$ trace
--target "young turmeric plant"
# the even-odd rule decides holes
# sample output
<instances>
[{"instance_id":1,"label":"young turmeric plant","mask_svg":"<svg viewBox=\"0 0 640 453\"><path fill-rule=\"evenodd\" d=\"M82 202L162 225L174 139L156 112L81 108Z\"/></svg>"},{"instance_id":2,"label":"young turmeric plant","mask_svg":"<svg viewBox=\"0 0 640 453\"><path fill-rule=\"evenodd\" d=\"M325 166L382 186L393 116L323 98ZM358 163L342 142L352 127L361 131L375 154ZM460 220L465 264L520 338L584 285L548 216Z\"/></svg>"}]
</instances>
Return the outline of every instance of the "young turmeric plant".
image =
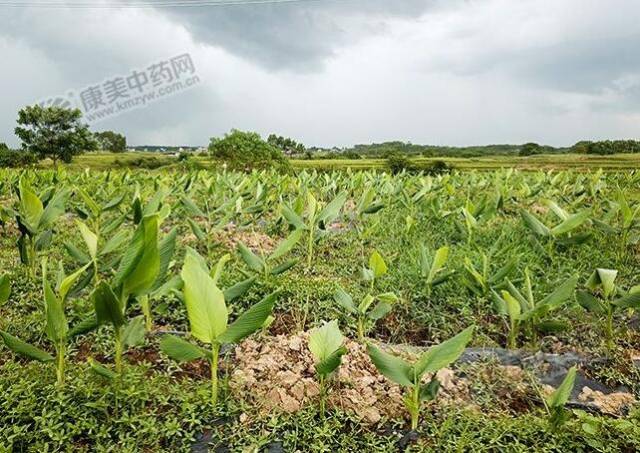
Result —
<instances>
[{"instance_id":1,"label":"young turmeric plant","mask_svg":"<svg viewBox=\"0 0 640 453\"><path fill-rule=\"evenodd\" d=\"M7 347L15 353L30 359L42 362L55 362L57 386L64 386L66 345L70 336L68 324L64 310L65 301L70 290L88 266L81 268L69 276L63 276L55 292L51 287L47 274L47 258L42 259L42 283L44 298L43 311L44 309L45 333L56 352L55 358L49 353L23 341L5 332L0 330L0 336Z\"/></svg>"},{"instance_id":2,"label":"young turmeric plant","mask_svg":"<svg viewBox=\"0 0 640 453\"><path fill-rule=\"evenodd\" d=\"M165 335L161 341L161 350L175 361L184 362L205 358L211 363L211 402L215 406L218 400L218 364L221 345L237 343L260 329L271 315L278 292L269 295L237 317L234 322L229 323L229 314L223 291L217 285L205 263L204 259L193 250L188 250L181 274L183 282L183 294L189 321L191 335L202 343L209 345L207 349L174 335Z\"/></svg>"},{"instance_id":3,"label":"young turmeric plant","mask_svg":"<svg viewBox=\"0 0 640 453\"><path fill-rule=\"evenodd\" d=\"M358 305L355 304L351 295L346 292L342 287L338 287L334 294L334 299L347 313L351 317L355 318L355 322L357 330L358 340L362 342L368 332L376 322L386 316L393 308L393 306L398 300L397 296L392 292L380 294L376 296L372 296L371 294L367 294ZM376 300L377 304L373 305Z\"/></svg>"},{"instance_id":4,"label":"young turmeric plant","mask_svg":"<svg viewBox=\"0 0 640 453\"><path fill-rule=\"evenodd\" d=\"M473 334L474 327L470 326L452 338L432 347L422 354L418 360L412 364L396 356L383 351L372 344L368 344L368 354L379 372L390 380L407 389L407 393L404 399L404 403L411 417L411 430L417 429L422 402L435 400L439 387L439 382L435 376L436 372L457 360L464 351ZM422 379L425 374L432 374L431 379L427 384L423 384Z\"/></svg>"},{"instance_id":5,"label":"young turmeric plant","mask_svg":"<svg viewBox=\"0 0 640 453\"><path fill-rule=\"evenodd\" d=\"M334 320L312 330L309 337L309 348L315 360L315 367L316 373L320 386L320 410L323 417L326 409L327 387L329 378L341 364L342 357L347 351L343 344L344 338L338 327L337 321Z\"/></svg>"}]
</instances>

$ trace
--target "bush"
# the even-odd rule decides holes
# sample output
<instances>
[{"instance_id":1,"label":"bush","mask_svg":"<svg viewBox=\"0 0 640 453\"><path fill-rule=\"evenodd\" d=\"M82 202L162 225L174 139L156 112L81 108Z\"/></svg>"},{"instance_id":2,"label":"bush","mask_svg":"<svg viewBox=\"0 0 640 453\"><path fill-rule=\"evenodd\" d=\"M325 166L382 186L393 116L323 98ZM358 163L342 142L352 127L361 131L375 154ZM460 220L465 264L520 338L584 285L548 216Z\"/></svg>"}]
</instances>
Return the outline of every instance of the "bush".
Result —
<instances>
[{"instance_id":1,"label":"bush","mask_svg":"<svg viewBox=\"0 0 640 453\"><path fill-rule=\"evenodd\" d=\"M38 160L37 156L32 153L25 151L11 150L5 144L0 143L0 167L9 167L14 168L32 165L36 163Z\"/></svg>"},{"instance_id":2,"label":"bush","mask_svg":"<svg viewBox=\"0 0 640 453\"><path fill-rule=\"evenodd\" d=\"M235 129L221 138L212 138L209 146L209 150L212 157L227 164L229 168L236 170L248 171L253 169L274 168L281 170L290 170L290 165L280 149L264 141L258 133L240 131Z\"/></svg>"},{"instance_id":3,"label":"bush","mask_svg":"<svg viewBox=\"0 0 640 453\"><path fill-rule=\"evenodd\" d=\"M426 173L433 175L448 173L452 170L452 167L444 161L440 160L435 161L426 169Z\"/></svg>"},{"instance_id":4,"label":"bush","mask_svg":"<svg viewBox=\"0 0 640 453\"><path fill-rule=\"evenodd\" d=\"M387 166L393 174L397 174L403 171L409 172L413 172L417 170L416 166L412 163L410 159L404 156L399 155L395 154L391 154L387 159Z\"/></svg>"}]
</instances>

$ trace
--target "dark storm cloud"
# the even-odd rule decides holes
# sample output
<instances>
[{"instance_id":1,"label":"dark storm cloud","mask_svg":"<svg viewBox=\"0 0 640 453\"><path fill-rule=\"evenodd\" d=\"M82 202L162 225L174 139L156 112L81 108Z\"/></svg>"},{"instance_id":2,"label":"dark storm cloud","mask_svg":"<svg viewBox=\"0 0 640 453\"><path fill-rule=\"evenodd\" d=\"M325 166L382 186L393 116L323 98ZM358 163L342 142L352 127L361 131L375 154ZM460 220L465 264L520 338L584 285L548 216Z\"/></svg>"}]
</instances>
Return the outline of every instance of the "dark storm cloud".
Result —
<instances>
[{"instance_id":1,"label":"dark storm cloud","mask_svg":"<svg viewBox=\"0 0 640 453\"><path fill-rule=\"evenodd\" d=\"M443 2L432 0L326 0L308 2L255 5L239 5L230 7L206 9L192 8L162 10L163 14L168 14L190 31L197 41L210 45L221 46L230 52L275 70L284 69L310 71L319 69L326 58L330 57L343 45L352 44L362 37L383 32L386 28L385 21L394 18L418 17L429 9L441 6Z\"/></svg>"}]
</instances>

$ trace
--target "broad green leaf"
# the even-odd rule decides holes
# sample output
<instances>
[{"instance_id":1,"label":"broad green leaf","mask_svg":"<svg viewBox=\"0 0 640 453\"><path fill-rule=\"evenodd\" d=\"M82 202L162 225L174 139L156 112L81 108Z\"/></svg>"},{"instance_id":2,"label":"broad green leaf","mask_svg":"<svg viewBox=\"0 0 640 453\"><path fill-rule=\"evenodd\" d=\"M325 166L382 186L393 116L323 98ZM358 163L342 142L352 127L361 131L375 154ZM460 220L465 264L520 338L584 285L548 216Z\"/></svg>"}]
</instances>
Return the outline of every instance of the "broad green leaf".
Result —
<instances>
[{"instance_id":1,"label":"broad green leaf","mask_svg":"<svg viewBox=\"0 0 640 453\"><path fill-rule=\"evenodd\" d=\"M0 306L7 302L11 293L11 284L8 275L4 274L5 275L0 275Z\"/></svg>"},{"instance_id":2,"label":"broad green leaf","mask_svg":"<svg viewBox=\"0 0 640 453\"><path fill-rule=\"evenodd\" d=\"M373 320L376 321L383 318L385 316L392 310L392 305L389 303L380 300L368 314L368 317Z\"/></svg>"},{"instance_id":3,"label":"broad green leaf","mask_svg":"<svg viewBox=\"0 0 640 453\"><path fill-rule=\"evenodd\" d=\"M90 332L98 327L98 322L95 314L91 314L91 315L83 319L74 325L67 333L67 337L70 338Z\"/></svg>"},{"instance_id":4,"label":"broad green leaf","mask_svg":"<svg viewBox=\"0 0 640 453\"><path fill-rule=\"evenodd\" d=\"M129 232L126 230L119 230L115 235L111 236L102 248L98 254L102 256L113 252L119 248L126 240L128 236Z\"/></svg>"},{"instance_id":5,"label":"broad green leaf","mask_svg":"<svg viewBox=\"0 0 640 453\"><path fill-rule=\"evenodd\" d=\"M40 349L22 341L19 339L5 332L0 330L0 334L6 346L15 353L28 358L42 362L54 361L54 357L48 353Z\"/></svg>"},{"instance_id":6,"label":"broad green leaf","mask_svg":"<svg viewBox=\"0 0 640 453\"><path fill-rule=\"evenodd\" d=\"M295 259L291 259L286 261L272 269L270 272L271 275L279 275L287 271L297 264L299 260Z\"/></svg>"},{"instance_id":7,"label":"broad green leaf","mask_svg":"<svg viewBox=\"0 0 640 453\"><path fill-rule=\"evenodd\" d=\"M224 332L217 338L217 342L222 344L237 343L249 335L258 330L262 327L265 321L271 314L277 297L280 292L274 292L266 297L261 301L251 307L238 317L234 322L230 324Z\"/></svg>"},{"instance_id":8,"label":"broad green leaf","mask_svg":"<svg viewBox=\"0 0 640 453\"><path fill-rule=\"evenodd\" d=\"M409 387L414 385L414 375L413 368L406 362L398 357L385 352L379 349L370 343L367 347L367 351L369 356L379 372L392 381L400 385Z\"/></svg>"},{"instance_id":9,"label":"broad green leaf","mask_svg":"<svg viewBox=\"0 0 640 453\"><path fill-rule=\"evenodd\" d=\"M324 359L316 363L315 368L318 375L323 377L327 377L337 369L341 363L342 356L348 352L345 346L341 346L330 354Z\"/></svg>"},{"instance_id":10,"label":"broad green leaf","mask_svg":"<svg viewBox=\"0 0 640 453\"><path fill-rule=\"evenodd\" d=\"M30 186L24 177L20 179L19 185L21 213L23 217L23 220L27 225L33 234L38 227L44 208L42 202Z\"/></svg>"},{"instance_id":11,"label":"broad green leaf","mask_svg":"<svg viewBox=\"0 0 640 453\"><path fill-rule=\"evenodd\" d=\"M525 225L537 235L542 236L551 236L551 230L539 220L536 216L525 210L521 210L520 213Z\"/></svg>"},{"instance_id":12,"label":"broad green leaf","mask_svg":"<svg viewBox=\"0 0 640 453\"><path fill-rule=\"evenodd\" d=\"M159 268L156 280L153 285L153 289L157 289L163 284L171 261L174 255L177 235L177 228L173 228L158 244L159 262Z\"/></svg>"},{"instance_id":13,"label":"broad green leaf","mask_svg":"<svg viewBox=\"0 0 640 453\"><path fill-rule=\"evenodd\" d=\"M598 268L591 275L589 279L586 284L587 288L591 289L593 291L600 287L601 287L604 292L605 297L609 297L614 294L615 290L615 281L617 277L618 272L617 270Z\"/></svg>"},{"instance_id":14,"label":"broad green leaf","mask_svg":"<svg viewBox=\"0 0 640 453\"><path fill-rule=\"evenodd\" d=\"M569 232L577 228L581 225L588 219L590 215L590 211L582 211L582 212L569 216L569 217L551 230L551 234L554 236L558 236Z\"/></svg>"},{"instance_id":15,"label":"broad green leaf","mask_svg":"<svg viewBox=\"0 0 640 453\"><path fill-rule=\"evenodd\" d=\"M144 339L145 333L144 316L137 316L129 321L123 330L122 335L122 340L124 345L128 347L136 346L142 343Z\"/></svg>"},{"instance_id":16,"label":"broad green leaf","mask_svg":"<svg viewBox=\"0 0 640 453\"><path fill-rule=\"evenodd\" d=\"M387 266L383 258L377 250L374 250L369 259L369 267L373 272L374 278L378 278L382 276L387 273Z\"/></svg>"},{"instance_id":17,"label":"broad green leaf","mask_svg":"<svg viewBox=\"0 0 640 453\"><path fill-rule=\"evenodd\" d=\"M253 285L258 278L254 276L239 282L228 288L223 291L225 302L233 302L233 301L247 293L248 291Z\"/></svg>"},{"instance_id":18,"label":"broad green leaf","mask_svg":"<svg viewBox=\"0 0 640 453\"><path fill-rule=\"evenodd\" d=\"M251 269L257 272L263 272L265 264L263 260L255 254L245 245L241 241L238 244L238 250L242 259L249 267Z\"/></svg>"},{"instance_id":19,"label":"broad green leaf","mask_svg":"<svg viewBox=\"0 0 640 453\"><path fill-rule=\"evenodd\" d=\"M122 306L109 285L105 282L100 282L93 292L91 296L96 313L98 323L101 324L110 323L117 329L125 324L125 320Z\"/></svg>"},{"instance_id":20,"label":"broad green leaf","mask_svg":"<svg viewBox=\"0 0 640 453\"><path fill-rule=\"evenodd\" d=\"M341 192L329 203L321 210L317 217L317 221L326 225L330 223L337 218L347 198L346 192Z\"/></svg>"},{"instance_id":21,"label":"broad green leaf","mask_svg":"<svg viewBox=\"0 0 640 453\"><path fill-rule=\"evenodd\" d=\"M78 280L88 268L92 263L88 263L73 273L65 277L60 283L58 290L60 299L63 304L70 290L71 290Z\"/></svg>"},{"instance_id":22,"label":"broad green leaf","mask_svg":"<svg viewBox=\"0 0 640 453\"><path fill-rule=\"evenodd\" d=\"M339 304L343 308L349 312L353 314L357 313L357 309L354 303L352 298L342 287L338 287L334 294L333 299L334 297L335 302Z\"/></svg>"},{"instance_id":23,"label":"broad green leaf","mask_svg":"<svg viewBox=\"0 0 640 453\"><path fill-rule=\"evenodd\" d=\"M636 292L637 293L630 293L612 302L616 307L621 308L627 308L640 309L640 293Z\"/></svg>"},{"instance_id":24,"label":"broad green leaf","mask_svg":"<svg viewBox=\"0 0 640 453\"><path fill-rule=\"evenodd\" d=\"M52 199L48 202L41 215L38 227L41 230L48 228L65 212L65 205L70 192L68 189L63 189L56 192Z\"/></svg>"},{"instance_id":25,"label":"broad green leaf","mask_svg":"<svg viewBox=\"0 0 640 453\"><path fill-rule=\"evenodd\" d=\"M587 292L579 289L576 293L576 298L579 304L588 311L594 313L603 314L607 312L607 310L603 303L591 294Z\"/></svg>"},{"instance_id":26,"label":"broad green leaf","mask_svg":"<svg viewBox=\"0 0 640 453\"><path fill-rule=\"evenodd\" d=\"M574 386L576 375L576 368L574 365L568 372L566 376L561 384L547 399L547 405L551 408L559 408L564 406L568 400L570 396Z\"/></svg>"},{"instance_id":27,"label":"broad green leaf","mask_svg":"<svg viewBox=\"0 0 640 453\"><path fill-rule=\"evenodd\" d=\"M512 294L507 291L502 291L502 299L505 300L507 313L509 317L512 322L519 320L521 313L522 308L520 303Z\"/></svg>"},{"instance_id":28,"label":"broad green leaf","mask_svg":"<svg viewBox=\"0 0 640 453\"><path fill-rule=\"evenodd\" d=\"M435 399L440 388L440 381L434 376L428 384L422 385L420 387L420 392L419 397L420 401L432 401Z\"/></svg>"},{"instance_id":29,"label":"broad green leaf","mask_svg":"<svg viewBox=\"0 0 640 453\"><path fill-rule=\"evenodd\" d=\"M160 255L158 247L158 219L157 215L153 215L144 217L138 227L138 231L141 231L142 239L141 253L139 253L133 265L123 279L123 289L125 294L130 294L137 296L144 294L151 289L157 278L160 270Z\"/></svg>"},{"instance_id":30,"label":"broad green leaf","mask_svg":"<svg viewBox=\"0 0 640 453\"><path fill-rule=\"evenodd\" d=\"M339 329L337 321L333 320L324 324L323 326L314 329L310 332L309 339L309 348L317 362L321 362L326 359L343 345L344 338Z\"/></svg>"},{"instance_id":31,"label":"broad green leaf","mask_svg":"<svg viewBox=\"0 0 640 453\"><path fill-rule=\"evenodd\" d=\"M75 259L78 263L83 265L89 263L91 260L91 258L74 245L66 241L63 245L71 257Z\"/></svg>"},{"instance_id":32,"label":"broad green leaf","mask_svg":"<svg viewBox=\"0 0 640 453\"><path fill-rule=\"evenodd\" d=\"M369 294L367 294L362 300L358 306L358 311L363 314L366 313L366 312L375 299L374 297Z\"/></svg>"},{"instance_id":33,"label":"broad green leaf","mask_svg":"<svg viewBox=\"0 0 640 453\"><path fill-rule=\"evenodd\" d=\"M194 345L183 339L173 335L165 335L160 342L160 348L169 357L179 362L188 362L206 357L205 352L199 347Z\"/></svg>"},{"instance_id":34,"label":"broad green leaf","mask_svg":"<svg viewBox=\"0 0 640 453\"><path fill-rule=\"evenodd\" d=\"M182 279L184 283L183 292L192 334L203 343L211 343L227 329L228 313L223 293L215 284L208 272L202 268L197 258L192 254L187 254L181 274Z\"/></svg>"},{"instance_id":35,"label":"broad green leaf","mask_svg":"<svg viewBox=\"0 0 640 453\"><path fill-rule=\"evenodd\" d=\"M109 380L113 380L117 378L117 374L104 366L90 357L87 361L90 367L91 371L100 376Z\"/></svg>"},{"instance_id":36,"label":"broad green leaf","mask_svg":"<svg viewBox=\"0 0 640 453\"><path fill-rule=\"evenodd\" d=\"M445 246L438 249L435 254L429 273L428 278L428 282L432 282L439 271L443 269L445 265L449 255L449 247Z\"/></svg>"},{"instance_id":37,"label":"broad green leaf","mask_svg":"<svg viewBox=\"0 0 640 453\"><path fill-rule=\"evenodd\" d=\"M436 346L432 347L422 355L414 367L417 378L421 376L425 373L433 373L450 364L458 359L471 339L474 331L474 326L470 326L455 336L447 340Z\"/></svg>"},{"instance_id":38,"label":"broad green leaf","mask_svg":"<svg viewBox=\"0 0 640 453\"><path fill-rule=\"evenodd\" d=\"M231 259L231 254L225 254L220 258L212 269L210 274L215 284L218 285L219 280L221 276L225 266Z\"/></svg>"},{"instance_id":39,"label":"broad green leaf","mask_svg":"<svg viewBox=\"0 0 640 453\"><path fill-rule=\"evenodd\" d=\"M187 217L187 221L193 233L196 237L198 240L202 242L207 241L207 235L202 229L193 219Z\"/></svg>"},{"instance_id":40,"label":"broad green leaf","mask_svg":"<svg viewBox=\"0 0 640 453\"><path fill-rule=\"evenodd\" d=\"M282 213L284 217L294 228L299 229L307 229L306 225L300 216L291 208L288 205L284 204L282 206Z\"/></svg>"},{"instance_id":41,"label":"broad green leaf","mask_svg":"<svg viewBox=\"0 0 640 453\"><path fill-rule=\"evenodd\" d=\"M552 293L543 299L540 303L540 305L547 305L552 308L556 308L565 302L573 295L578 281L578 277L573 277L568 279L563 283Z\"/></svg>"},{"instance_id":42,"label":"broad green leaf","mask_svg":"<svg viewBox=\"0 0 640 453\"><path fill-rule=\"evenodd\" d=\"M283 240L267 259L271 260L275 260L283 256L291 250L298 243L302 236L304 232L302 229L295 229L284 241Z\"/></svg>"},{"instance_id":43,"label":"broad green leaf","mask_svg":"<svg viewBox=\"0 0 640 453\"><path fill-rule=\"evenodd\" d=\"M186 197L182 197L181 202L185 208L189 215L201 217L206 218L207 216L190 198Z\"/></svg>"},{"instance_id":44,"label":"broad green leaf","mask_svg":"<svg viewBox=\"0 0 640 453\"><path fill-rule=\"evenodd\" d=\"M95 233L90 230L88 226L79 220L76 220L76 224L82 236L84 241L87 246L90 256L95 260L97 256L98 246L98 237Z\"/></svg>"},{"instance_id":45,"label":"broad green leaf","mask_svg":"<svg viewBox=\"0 0 640 453\"><path fill-rule=\"evenodd\" d=\"M46 257L42 264L43 282L43 289L45 302L44 306L46 323L45 331L50 340L55 343L59 343L66 338L68 327L67 321L64 312L63 301L57 297L52 290L47 278L47 274Z\"/></svg>"}]
</instances>

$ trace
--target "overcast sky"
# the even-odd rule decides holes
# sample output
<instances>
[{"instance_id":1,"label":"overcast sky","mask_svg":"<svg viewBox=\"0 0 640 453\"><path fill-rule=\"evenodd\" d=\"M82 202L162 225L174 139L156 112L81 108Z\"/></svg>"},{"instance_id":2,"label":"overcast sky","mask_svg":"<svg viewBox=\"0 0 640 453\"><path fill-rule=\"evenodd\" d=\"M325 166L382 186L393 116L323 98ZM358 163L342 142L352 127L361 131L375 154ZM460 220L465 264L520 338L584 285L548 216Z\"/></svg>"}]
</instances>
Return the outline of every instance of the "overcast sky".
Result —
<instances>
[{"instance_id":1,"label":"overcast sky","mask_svg":"<svg viewBox=\"0 0 640 453\"><path fill-rule=\"evenodd\" d=\"M291 136L310 146L346 145L394 140L425 144L461 145L535 142L566 146L581 139L640 138L640 2L633 0L320 0L287 3L188 8L145 8L59 9L0 7L0 140L16 146L13 130L18 109L28 104L74 93L76 101L83 89L181 54L190 54L199 83L188 89L91 125L94 130L111 129L125 133L130 144L203 145L232 128Z\"/></svg>"}]
</instances>

